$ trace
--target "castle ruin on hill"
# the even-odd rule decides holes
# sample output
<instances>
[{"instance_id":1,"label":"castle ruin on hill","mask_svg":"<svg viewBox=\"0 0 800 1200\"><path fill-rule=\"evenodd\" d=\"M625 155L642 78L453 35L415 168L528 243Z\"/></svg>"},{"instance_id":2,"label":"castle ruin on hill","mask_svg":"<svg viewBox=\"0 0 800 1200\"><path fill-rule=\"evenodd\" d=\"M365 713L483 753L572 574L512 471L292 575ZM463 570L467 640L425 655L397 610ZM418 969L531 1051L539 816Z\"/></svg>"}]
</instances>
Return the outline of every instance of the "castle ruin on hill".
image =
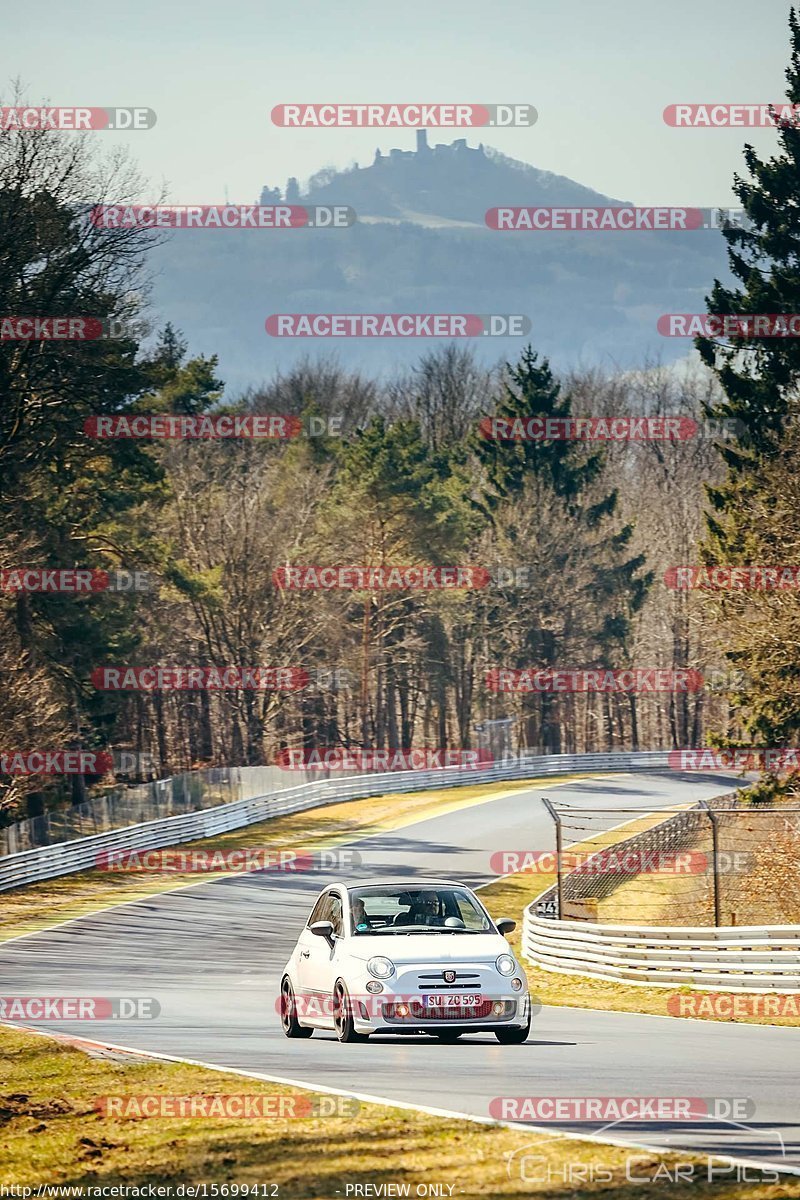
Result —
<instances>
[{"instance_id":1,"label":"castle ruin on hill","mask_svg":"<svg viewBox=\"0 0 800 1200\"><path fill-rule=\"evenodd\" d=\"M416 134L416 147L412 150L392 148L386 155L377 147L371 166L380 169L404 160L408 161L413 160L415 164L422 165L427 161L434 163L457 157L462 161L467 158L482 159L486 157L483 142L477 148L468 146L466 138L459 138L450 143L440 143L433 146L428 145L426 129L417 129ZM300 202L300 190L297 179L293 177L289 179L285 188L265 186L262 190L259 203L264 206L283 202L296 204ZM352 170L357 171L361 169L357 162ZM311 180L312 186L319 177Z\"/></svg>"}]
</instances>

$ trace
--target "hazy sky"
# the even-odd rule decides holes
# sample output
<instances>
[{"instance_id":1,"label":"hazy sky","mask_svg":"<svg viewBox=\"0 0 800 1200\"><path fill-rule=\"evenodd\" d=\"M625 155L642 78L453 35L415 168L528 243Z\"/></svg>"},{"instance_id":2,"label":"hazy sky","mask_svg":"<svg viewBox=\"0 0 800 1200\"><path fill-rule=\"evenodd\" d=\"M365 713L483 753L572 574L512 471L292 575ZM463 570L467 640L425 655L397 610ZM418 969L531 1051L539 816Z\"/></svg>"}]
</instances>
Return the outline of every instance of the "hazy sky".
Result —
<instances>
[{"instance_id":1,"label":"hazy sky","mask_svg":"<svg viewBox=\"0 0 800 1200\"><path fill-rule=\"evenodd\" d=\"M663 124L662 109L671 102L769 102L783 97L788 50L787 5L781 0L675 0L667 5L651 0L408 0L401 4L385 0L287 0L140 0L125 6L41 0L27 7L0 0L4 82L19 75L33 100L65 105L142 105L157 110L156 128L124 135L94 134L103 144L126 143L154 186L166 182L173 203L222 202L227 185L231 202L254 202L264 183L283 185L290 174L303 179L322 167L371 162L375 148L413 147L413 130L289 130L272 126L269 112L276 103L302 101L532 103L540 118L533 128L466 133L472 145L482 140L514 157L574 179L613 196L641 204L732 204L731 175L741 167L741 145L748 138L764 153L776 142L772 131L672 129ZM431 130L431 141L450 141L464 132Z\"/></svg>"}]
</instances>

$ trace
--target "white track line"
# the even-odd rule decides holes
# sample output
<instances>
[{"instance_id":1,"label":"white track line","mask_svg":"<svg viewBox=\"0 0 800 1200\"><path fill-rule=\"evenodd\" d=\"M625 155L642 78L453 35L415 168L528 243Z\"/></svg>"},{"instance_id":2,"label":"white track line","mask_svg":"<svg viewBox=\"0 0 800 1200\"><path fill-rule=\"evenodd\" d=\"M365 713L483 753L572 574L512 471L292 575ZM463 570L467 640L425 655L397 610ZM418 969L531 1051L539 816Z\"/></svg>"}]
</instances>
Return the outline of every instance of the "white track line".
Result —
<instances>
[{"instance_id":1,"label":"white track line","mask_svg":"<svg viewBox=\"0 0 800 1200\"><path fill-rule=\"evenodd\" d=\"M696 1148L678 1147L674 1148L583 1133L554 1132L554 1127L498 1120L469 1113L413 1103L325 1085L312 1084L295 1078L239 1069L182 1057L141 1050L113 1043L78 1039L98 1047L161 1061L182 1063L221 1073L297 1087L303 1090L347 1097L382 1106L420 1112L436 1117L463 1120L483 1125L499 1127L536 1134L549 1135L549 1140L585 1141L624 1148L641 1149L666 1155L685 1154L719 1160L759 1169L762 1173L769 1170L800 1176L800 1167L784 1166L770 1162L733 1157L723 1154L710 1154ZM0 1021L0 1026L20 1030L54 1040L60 1040L58 1034Z\"/></svg>"}]
</instances>

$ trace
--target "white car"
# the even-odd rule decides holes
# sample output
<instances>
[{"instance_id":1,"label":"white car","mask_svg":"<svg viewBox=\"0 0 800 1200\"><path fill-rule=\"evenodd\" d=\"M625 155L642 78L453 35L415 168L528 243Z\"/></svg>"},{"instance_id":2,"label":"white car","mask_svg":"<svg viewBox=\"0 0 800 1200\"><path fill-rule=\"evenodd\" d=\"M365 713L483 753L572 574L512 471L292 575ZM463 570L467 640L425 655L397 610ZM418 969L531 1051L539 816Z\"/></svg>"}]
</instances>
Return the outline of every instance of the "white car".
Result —
<instances>
[{"instance_id":1,"label":"white car","mask_svg":"<svg viewBox=\"0 0 800 1200\"><path fill-rule=\"evenodd\" d=\"M364 1041L371 1034L429 1034L445 1042L455 1042L463 1033L492 1031L500 1043L521 1044L530 1031L531 1007L526 978L503 936L515 928L515 921L505 918L495 924L475 894L462 884L448 880L400 881L331 885L321 893L287 964L281 982L280 1009L283 1032L290 1038L310 1037L315 1028L333 1030L341 1042Z\"/></svg>"}]
</instances>

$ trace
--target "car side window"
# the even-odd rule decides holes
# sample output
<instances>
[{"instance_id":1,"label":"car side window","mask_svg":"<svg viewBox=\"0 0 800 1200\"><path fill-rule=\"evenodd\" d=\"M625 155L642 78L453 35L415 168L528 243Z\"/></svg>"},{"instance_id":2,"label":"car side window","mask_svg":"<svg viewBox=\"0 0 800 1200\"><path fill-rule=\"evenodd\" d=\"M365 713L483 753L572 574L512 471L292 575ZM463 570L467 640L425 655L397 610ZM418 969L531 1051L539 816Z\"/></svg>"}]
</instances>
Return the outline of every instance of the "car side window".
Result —
<instances>
[{"instance_id":1,"label":"car side window","mask_svg":"<svg viewBox=\"0 0 800 1200\"><path fill-rule=\"evenodd\" d=\"M328 915L324 919L330 920L333 926L333 934L337 937L342 937L343 933L343 908L341 899L336 893L331 893L328 898L330 903Z\"/></svg>"},{"instance_id":2,"label":"car side window","mask_svg":"<svg viewBox=\"0 0 800 1200\"><path fill-rule=\"evenodd\" d=\"M328 908L331 897L331 893L324 893L317 901L308 920L307 927L319 921L330 919Z\"/></svg>"}]
</instances>

